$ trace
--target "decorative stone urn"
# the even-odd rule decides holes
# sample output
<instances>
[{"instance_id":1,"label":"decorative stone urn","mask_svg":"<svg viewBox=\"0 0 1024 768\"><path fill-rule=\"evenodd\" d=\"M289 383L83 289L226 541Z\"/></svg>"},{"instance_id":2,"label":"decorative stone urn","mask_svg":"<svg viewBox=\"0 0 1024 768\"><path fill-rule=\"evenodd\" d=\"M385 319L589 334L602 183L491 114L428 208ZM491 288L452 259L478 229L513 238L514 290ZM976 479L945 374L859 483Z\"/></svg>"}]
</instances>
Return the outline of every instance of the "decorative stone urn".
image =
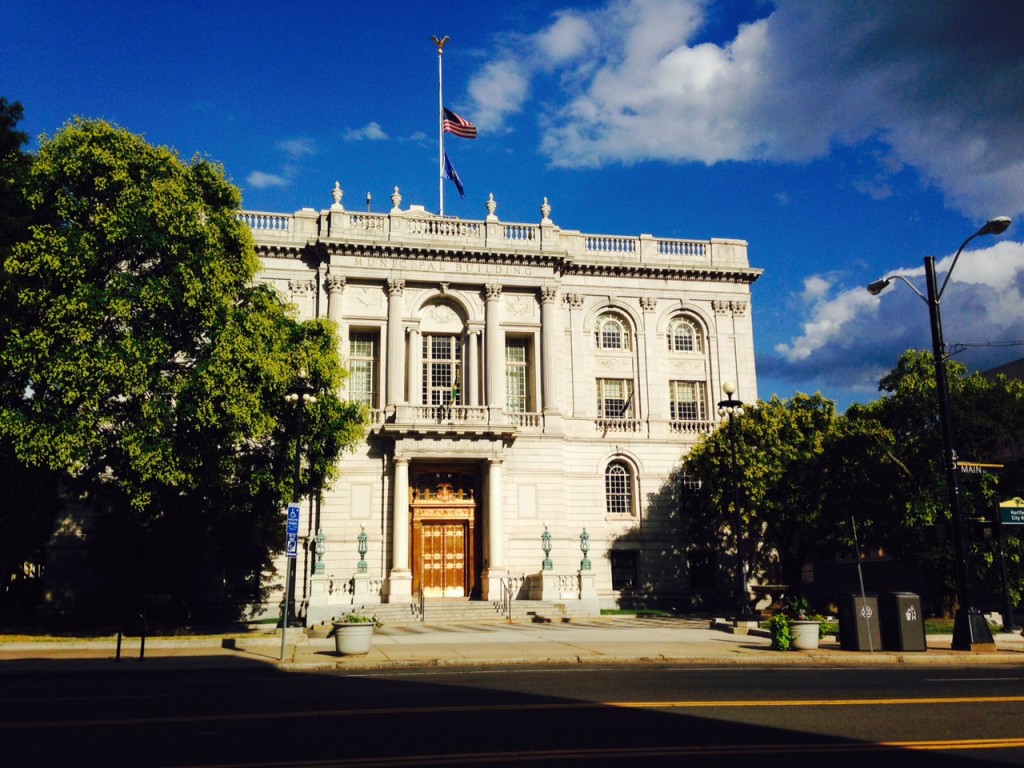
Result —
<instances>
[{"instance_id":1,"label":"decorative stone urn","mask_svg":"<svg viewBox=\"0 0 1024 768\"><path fill-rule=\"evenodd\" d=\"M791 647L796 650L811 650L819 647L819 641L820 637L819 632L820 622L809 620L790 620L791 643Z\"/></svg>"},{"instance_id":2,"label":"decorative stone urn","mask_svg":"<svg viewBox=\"0 0 1024 768\"><path fill-rule=\"evenodd\" d=\"M348 622L333 622L333 631L337 653L341 655L364 655L368 653L372 644L373 633L378 623L374 621L356 623Z\"/></svg>"}]
</instances>

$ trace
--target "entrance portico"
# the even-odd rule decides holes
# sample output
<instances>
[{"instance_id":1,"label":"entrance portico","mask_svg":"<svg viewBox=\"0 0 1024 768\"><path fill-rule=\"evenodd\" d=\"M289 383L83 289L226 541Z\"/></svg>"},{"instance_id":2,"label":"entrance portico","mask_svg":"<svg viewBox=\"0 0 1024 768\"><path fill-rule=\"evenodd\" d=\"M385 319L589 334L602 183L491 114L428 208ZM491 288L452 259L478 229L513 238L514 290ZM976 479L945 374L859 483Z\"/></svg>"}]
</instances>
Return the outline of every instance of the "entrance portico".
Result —
<instances>
[{"instance_id":1,"label":"entrance portico","mask_svg":"<svg viewBox=\"0 0 1024 768\"><path fill-rule=\"evenodd\" d=\"M406 432L395 440L395 455L392 463L392 563L385 592L388 603L407 602L422 592L424 598L459 597L474 599L492 599L500 595L502 579L507 577L503 536L503 452L512 439L511 429L502 429L503 435L463 435L461 439L421 434L409 434L401 425L385 424L381 433Z\"/></svg>"}]
</instances>

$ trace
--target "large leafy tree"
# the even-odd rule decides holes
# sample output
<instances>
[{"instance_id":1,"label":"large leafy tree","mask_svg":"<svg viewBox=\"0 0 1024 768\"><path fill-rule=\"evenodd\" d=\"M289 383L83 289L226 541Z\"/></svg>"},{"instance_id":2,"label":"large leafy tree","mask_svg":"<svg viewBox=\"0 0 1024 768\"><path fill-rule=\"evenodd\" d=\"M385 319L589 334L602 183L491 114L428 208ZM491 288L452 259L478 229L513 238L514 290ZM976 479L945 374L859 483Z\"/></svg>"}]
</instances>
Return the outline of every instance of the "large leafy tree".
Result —
<instances>
[{"instance_id":1,"label":"large leafy tree","mask_svg":"<svg viewBox=\"0 0 1024 768\"><path fill-rule=\"evenodd\" d=\"M799 394L789 400L776 397L749 406L744 413L706 437L686 456L685 473L701 480L700 488L690 495L687 505L692 536L704 546L714 546L716 541L735 542L735 502L739 504L748 568L760 579L796 585L804 563L848 546L850 515L857 514L860 523L865 509L876 508L877 486L866 478L876 471L891 440L876 424L850 421L836 411L835 403L819 395ZM732 467L734 446L736 470Z\"/></svg>"},{"instance_id":2,"label":"large leafy tree","mask_svg":"<svg viewBox=\"0 0 1024 768\"><path fill-rule=\"evenodd\" d=\"M58 506L55 474L45 468L25 466L18 461L11 441L0 434L0 617L21 621L38 599L38 564ZM23 149L29 138L16 128L23 116L23 105L0 97L0 260L6 259L13 243L21 237L29 225L31 210L26 197L26 184L31 166L31 157ZM4 282L0 282L0 299L5 309L0 312L0 339L9 336L11 319ZM0 365L0 393L10 404L21 398L9 384L10 370Z\"/></svg>"},{"instance_id":3,"label":"large leafy tree","mask_svg":"<svg viewBox=\"0 0 1024 768\"><path fill-rule=\"evenodd\" d=\"M867 405L851 407L847 415L856 422L879 424L894 437L887 460L897 471L889 477L892 484L884 533L888 548L925 572L934 603L949 611L954 606L955 586L949 530L949 497L943 466L942 439L937 416L937 396L933 356L926 351L905 351L894 369L879 382L883 397ZM972 547L976 581L996 592L1002 592L1001 578L993 563L993 543L979 534L982 529L973 521L992 520L999 500L1022 494L1022 461L1019 455L1020 435L1024 426L1024 383L1004 376L991 380L978 374L968 375L966 367L948 358L945 362L950 393L954 441L960 461L1004 464L1007 470L999 475L961 475L958 485ZM1006 550L1014 578L1010 588L1015 600L1020 600L1021 549L1018 537L1012 537Z\"/></svg>"},{"instance_id":4,"label":"large leafy tree","mask_svg":"<svg viewBox=\"0 0 1024 768\"><path fill-rule=\"evenodd\" d=\"M0 364L4 369L0 433L23 465L63 472L70 487L102 515L101 563L129 589L168 592L186 604L203 590L204 563L240 560L263 567L281 544L279 517L282 501L292 496L291 470L295 446L289 439L289 410L282 399L299 370L305 370L321 396L307 412L301 494L330 481L339 454L362 434L362 411L332 395L344 374L329 321L299 322L270 289L253 284L259 267L247 229L236 219L241 197L218 166L200 157L184 163L174 152L104 122L76 119L51 138L43 137L25 186L32 220L3 256L3 298L7 334L0 341Z\"/></svg>"}]
</instances>

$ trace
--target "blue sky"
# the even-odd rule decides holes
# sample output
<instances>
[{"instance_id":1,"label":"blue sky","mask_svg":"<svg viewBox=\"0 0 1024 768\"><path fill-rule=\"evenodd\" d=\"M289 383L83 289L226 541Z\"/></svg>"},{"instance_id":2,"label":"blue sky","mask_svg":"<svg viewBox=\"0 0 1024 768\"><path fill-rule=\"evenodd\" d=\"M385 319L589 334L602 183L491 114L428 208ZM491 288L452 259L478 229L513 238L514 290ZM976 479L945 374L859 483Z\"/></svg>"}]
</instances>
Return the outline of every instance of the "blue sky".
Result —
<instances>
[{"instance_id":1,"label":"blue sky","mask_svg":"<svg viewBox=\"0 0 1024 768\"><path fill-rule=\"evenodd\" d=\"M589 233L748 240L751 264L765 271L752 290L760 398L818 391L845 406L877 398L877 382L907 347L930 348L926 305L901 282L872 298L863 286L896 271L923 287L923 257L949 259L963 240L994 215L1016 220L1004 236L975 239L958 263L942 303L946 343L967 346L956 358L979 370L1024 357L1024 36L1024 4L1015 0L934 0L906 3L864 0L727 1L655 0L403 3L399 2L66 2L11 0L0 5L0 95L23 104L28 135L53 134L72 116L103 118L176 150L186 159L198 153L222 163L250 210L286 212L329 206L335 180L341 183L347 208L386 211L395 185L409 203L438 210L437 55L431 36L450 36L443 59L445 104L480 128L476 141L448 137L445 146L466 188L465 201L447 184L444 213L479 220L492 193L504 221L535 222L546 196L556 225Z\"/></svg>"}]
</instances>

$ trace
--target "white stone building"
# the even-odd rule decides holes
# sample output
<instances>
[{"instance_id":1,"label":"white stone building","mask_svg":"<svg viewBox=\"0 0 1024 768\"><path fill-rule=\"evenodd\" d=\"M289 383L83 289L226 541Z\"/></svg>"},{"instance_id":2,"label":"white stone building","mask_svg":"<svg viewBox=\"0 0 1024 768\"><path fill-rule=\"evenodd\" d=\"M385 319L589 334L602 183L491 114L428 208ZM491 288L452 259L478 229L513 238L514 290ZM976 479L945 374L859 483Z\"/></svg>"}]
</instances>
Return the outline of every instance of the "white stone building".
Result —
<instances>
[{"instance_id":1,"label":"white stone building","mask_svg":"<svg viewBox=\"0 0 1024 768\"><path fill-rule=\"evenodd\" d=\"M343 457L340 479L317 500L303 500L295 599L310 624L356 603L406 603L440 597L498 600L507 593L516 598L577 599L594 608L614 605L625 595L653 601L677 600L696 590L728 589L727 580L715 575L714 553L687 553L678 522L675 484L680 461L701 433L715 426L722 382L738 381L738 397L751 403L757 398L749 288L762 272L749 266L746 242L726 239L688 240L586 234L556 226L545 198L538 224L502 222L492 195L484 221L437 217L416 206L404 208L397 187L389 214L345 211L337 184L329 210L303 209L292 215L244 212L264 268L260 279L291 298L303 317L329 316L338 326L342 357L351 373L343 396L368 403L373 424L359 452ZM588 558L580 549L584 529L589 539ZM359 554L359 533L365 532L365 556Z\"/></svg>"}]
</instances>

